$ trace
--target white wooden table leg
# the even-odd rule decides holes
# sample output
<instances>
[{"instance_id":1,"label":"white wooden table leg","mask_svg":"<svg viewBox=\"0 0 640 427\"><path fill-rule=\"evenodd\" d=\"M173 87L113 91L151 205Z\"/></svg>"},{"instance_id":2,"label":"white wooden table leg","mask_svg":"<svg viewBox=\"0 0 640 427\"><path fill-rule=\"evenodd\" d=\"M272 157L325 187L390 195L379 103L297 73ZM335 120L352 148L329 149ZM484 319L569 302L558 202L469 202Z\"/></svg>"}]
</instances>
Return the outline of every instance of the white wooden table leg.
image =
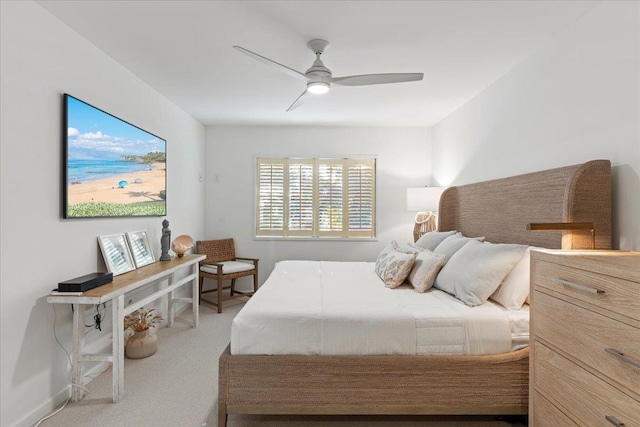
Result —
<instances>
[{"instance_id":1,"label":"white wooden table leg","mask_svg":"<svg viewBox=\"0 0 640 427\"><path fill-rule=\"evenodd\" d=\"M175 296L174 291L171 291L168 296L168 323L167 325L169 328L173 327L174 321L174 300ZM168 285L169 286L175 282L175 273L173 273L169 276Z\"/></svg>"},{"instance_id":2,"label":"white wooden table leg","mask_svg":"<svg viewBox=\"0 0 640 427\"><path fill-rule=\"evenodd\" d=\"M113 357L112 377L113 389L112 396L114 404L120 402L124 396L124 295L120 295L112 301L113 333L113 341L112 345Z\"/></svg>"},{"instance_id":3,"label":"white wooden table leg","mask_svg":"<svg viewBox=\"0 0 640 427\"><path fill-rule=\"evenodd\" d=\"M83 396L81 388L76 385L82 383L82 374L81 363L79 358L84 342L84 327L83 316L81 315L82 305L74 303L72 304L73 312L73 346L71 358L72 371L71 374L72 391L71 395L73 403L79 401Z\"/></svg>"},{"instance_id":4,"label":"white wooden table leg","mask_svg":"<svg viewBox=\"0 0 640 427\"><path fill-rule=\"evenodd\" d=\"M192 274L196 275L196 278L192 280L192 303L193 325L194 328L198 327L199 323L199 280L198 276L199 270L199 263L197 263L192 265Z\"/></svg>"}]
</instances>

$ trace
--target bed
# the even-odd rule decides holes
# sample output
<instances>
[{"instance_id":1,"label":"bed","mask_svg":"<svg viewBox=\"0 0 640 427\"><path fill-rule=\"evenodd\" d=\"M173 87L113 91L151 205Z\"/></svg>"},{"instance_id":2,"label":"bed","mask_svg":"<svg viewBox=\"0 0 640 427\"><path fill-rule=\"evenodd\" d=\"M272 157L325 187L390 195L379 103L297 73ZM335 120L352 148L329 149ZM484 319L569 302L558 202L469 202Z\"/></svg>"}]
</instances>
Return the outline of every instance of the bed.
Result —
<instances>
[{"instance_id":1,"label":"bed","mask_svg":"<svg viewBox=\"0 0 640 427\"><path fill-rule=\"evenodd\" d=\"M378 414L473 415L526 414L528 409L528 347L502 353L482 355L416 354L339 354L335 355L299 354L235 354L229 346L219 358L219 387L218 404L219 426L225 427L228 414ZM526 231L526 223L567 222L593 222L596 232L596 249L611 249L611 184L610 161L596 160L582 164L473 184L448 188L442 195L439 212L439 231L457 230L468 236L485 236L487 241L495 243L515 243L545 248L586 249L591 247L591 234Z\"/></svg>"}]
</instances>

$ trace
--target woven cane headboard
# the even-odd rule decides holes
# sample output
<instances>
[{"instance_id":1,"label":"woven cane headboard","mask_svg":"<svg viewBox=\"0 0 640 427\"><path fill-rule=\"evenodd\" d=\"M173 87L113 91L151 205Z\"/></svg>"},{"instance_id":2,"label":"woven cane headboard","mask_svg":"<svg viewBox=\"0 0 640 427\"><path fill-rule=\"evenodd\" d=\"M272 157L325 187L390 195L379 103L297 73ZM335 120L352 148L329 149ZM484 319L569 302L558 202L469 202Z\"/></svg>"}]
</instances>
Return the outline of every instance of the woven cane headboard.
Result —
<instances>
[{"instance_id":1,"label":"woven cane headboard","mask_svg":"<svg viewBox=\"0 0 640 427\"><path fill-rule=\"evenodd\" d=\"M457 230L470 237L485 236L486 241L497 243L516 243L555 249L591 249L591 232L533 231L526 230L526 223L590 222L595 225L596 249L611 249L611 168L609 160L596 160L582 164L472 184L450 187L442 195L439 211L439 231Z\"/></svg>"}]
</instances>

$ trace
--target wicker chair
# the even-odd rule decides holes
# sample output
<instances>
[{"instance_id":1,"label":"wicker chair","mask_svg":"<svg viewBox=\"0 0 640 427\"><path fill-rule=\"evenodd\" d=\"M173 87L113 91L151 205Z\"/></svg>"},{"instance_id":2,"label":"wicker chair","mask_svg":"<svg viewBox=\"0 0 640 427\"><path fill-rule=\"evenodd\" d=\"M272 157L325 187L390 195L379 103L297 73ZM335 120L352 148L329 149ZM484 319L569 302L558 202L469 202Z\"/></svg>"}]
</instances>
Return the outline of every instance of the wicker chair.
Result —
<instances>
[{"instance_id":1,"label":"wicker chair","mask_svg":"<svg viewBox=\"0 0 640 427\"><path fill-rule=\"evenodd\" d=\"M233 239L228 239L216 240L196 241L196 247L197 253L206 255L206 258L200 263L199 286L199 298L200 302L204 301L217 307L218 313L222 313L222 302L231 299L253 295L258 288L258 259L248 258L236 257L234 243ZM235 289L236 278L253 275L253 292L240 292ZM217 287L209 290L203 290L204 278L213 280L217 282ZM206 300L201 295L211 292L217 292L217 301ZM223 296L223 290L230 289L230 296ZM229 285L223 286L224 280L232 280Z\"/></svg>"}]
</instances>

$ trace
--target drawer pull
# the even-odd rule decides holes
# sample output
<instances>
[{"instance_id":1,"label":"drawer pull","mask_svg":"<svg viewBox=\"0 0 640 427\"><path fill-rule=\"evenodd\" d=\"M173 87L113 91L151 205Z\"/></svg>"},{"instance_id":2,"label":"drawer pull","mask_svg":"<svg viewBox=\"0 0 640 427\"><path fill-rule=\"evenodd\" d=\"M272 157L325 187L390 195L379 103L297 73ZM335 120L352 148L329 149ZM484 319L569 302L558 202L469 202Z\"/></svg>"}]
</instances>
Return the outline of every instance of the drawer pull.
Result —
<instances>
[{"instance_id":1,"label":"drawer pull","mask_svg":"<svg viewBox=\"0 0 640 427\"><path fill-rule=\"evenodd\" d=\"M620 360L628 364L629 364L638 369L640 369L640 363L634 360L613 348L605 348L605 352L606 352L614 356Z\"/></svg>"},{"instance_id":2,"label":"drawer pull","mask_svg":"<svg viewBox=\"0 0 640 427\"><path fill-rule=\"evenodd\" d=\"M554 278L553 281L554 283L567 286L572 288L594 294L602 294L606 291L579 284L563 279L558 278Z\"/></svg>"},{"instance_id":3,"label":"drawer pull","mask_svg":"<svg viewBox=\"0 0 640 427\"><path fill-rule=\"evenodd\" d=\"M617 427L624 427L625 424L616 418L615 416L608 415L604 418L608 421L613 425Z\"/></svg>"}]
</instances>

